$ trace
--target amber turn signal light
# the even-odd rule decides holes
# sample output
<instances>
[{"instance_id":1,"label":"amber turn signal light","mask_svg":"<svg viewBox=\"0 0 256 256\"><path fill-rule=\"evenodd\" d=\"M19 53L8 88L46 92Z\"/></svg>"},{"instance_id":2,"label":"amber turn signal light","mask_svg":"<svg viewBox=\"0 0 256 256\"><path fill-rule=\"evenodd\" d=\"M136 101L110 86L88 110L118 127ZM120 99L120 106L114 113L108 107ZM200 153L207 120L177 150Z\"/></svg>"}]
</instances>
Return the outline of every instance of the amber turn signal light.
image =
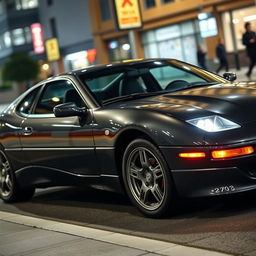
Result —
<instances>
[{"instance_id":1,"label":"amber turn signal light","mask_svg":"<svg viewBox=\"0 0 256 256\"><path fill-rule=\"evenodd\" d=\"M218 150L212 151L212 156L214 159L227 158L240 156L247 155L254 153L254 148L251 146L245 146L247 147L235 148L234 149Z\"/></svg>"},{"instance_id":2,"label":"amber turn signal light","mask_svg":"<svg viewBox=\"0 0 256 256\"><path fill-rule=\"evenodd\" d=\"M206 156L205 152L188 152L184 153L179 153L179 157L184 158L191 158L189 159L194 158L204 158Z\"/></svg>"}]
</instances>

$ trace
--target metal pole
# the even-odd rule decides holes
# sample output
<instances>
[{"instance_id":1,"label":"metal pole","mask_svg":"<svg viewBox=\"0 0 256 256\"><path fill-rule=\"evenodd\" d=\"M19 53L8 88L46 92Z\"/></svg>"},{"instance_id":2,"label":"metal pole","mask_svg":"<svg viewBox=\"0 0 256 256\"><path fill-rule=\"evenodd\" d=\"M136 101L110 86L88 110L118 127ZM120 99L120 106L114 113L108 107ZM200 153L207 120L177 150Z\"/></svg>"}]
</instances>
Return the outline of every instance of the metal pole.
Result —
<instances>
[{"instance_id":1,"label":"metal pole","mask_svg":"<svg viewBox=\"0 0 256 256\"><path fill-rule=\"evenodd\" d=\"M233 14L231 9L229 12L230 20L230 24L232 39L234 50L234 55L236 67L237 70L240 70L240 65L238 49L237 45L236 36L235 30L233 22Z\"/></svg>"},{"instance_id":2,"label":"metal pole","mask_svg":"<svg viewBox=\"0 0 256 256\"><path fill-rule=\"evenodd\" d=\"M131 51L131 56L133 59L137 59L138 57L136 49L135 38L135 34L134 30L129 30L128 35L130 45L131 49L130 47Z\"/></svg>"}]
</instances>

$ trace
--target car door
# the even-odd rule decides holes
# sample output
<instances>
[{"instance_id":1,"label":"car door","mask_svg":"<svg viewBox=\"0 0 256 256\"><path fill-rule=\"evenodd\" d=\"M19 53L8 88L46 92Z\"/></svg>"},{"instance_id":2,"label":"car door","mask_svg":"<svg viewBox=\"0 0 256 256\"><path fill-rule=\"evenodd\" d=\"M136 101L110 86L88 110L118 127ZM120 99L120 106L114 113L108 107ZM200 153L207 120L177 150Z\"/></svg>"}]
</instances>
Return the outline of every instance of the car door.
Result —
<instances>
[{"instance_id":1,"label":"car door","mask_svg":"<svg viewBox=\"0 0 256 256\"><path fill-rule=\"evenodd\" d=\"M13 169L18 170L25 167L29 161L26 158L22 149L20 141L21 125L30 109L37 94L39 89L35 88L34 90L26 94L20 103L16 102L13 102L0 118L1 118L0 123L1 132L0 139L0 143L4 148L9 160L12 164Z\"/></svg>"},{"instance_id":2,"label":"car door","mask_svg":"<svg viewBox=\"0 0 256 256\"><path fill-rule=\"evenodd\" d=\"M99 171L98 165L96 158L93 138L92 133L92 119L90 115L90 111L88 111L88 117L85 123L81 123L79 118L75 116L69 117L54 117L53 110L54 106L69 101L76 101L76 104L81 106L86 104L82 99L77 89L72 81L68 79L59 79L54 81L46 83L43 88L41 94L38 98L33 110L22 123L22 133L20 138L23 149L32 166L46 167L54 171L65 172L71 172L75 174L86 175L96 175Z\"/></svg>"}]
</instances>

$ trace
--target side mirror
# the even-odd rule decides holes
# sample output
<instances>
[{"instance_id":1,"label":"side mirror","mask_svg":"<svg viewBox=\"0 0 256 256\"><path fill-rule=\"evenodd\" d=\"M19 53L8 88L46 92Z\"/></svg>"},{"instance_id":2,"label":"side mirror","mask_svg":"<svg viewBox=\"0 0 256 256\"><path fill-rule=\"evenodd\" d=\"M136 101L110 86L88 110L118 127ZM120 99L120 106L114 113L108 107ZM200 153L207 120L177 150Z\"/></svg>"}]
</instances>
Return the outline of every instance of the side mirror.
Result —
<instances>
[{"instance_id":1,"label":"side mirror","mask_svg":"<svg viewBox=\"0 0 256 256\"><path fill-rule=\"evenodd\" d=\"M55 116L58 117L68 117L75 116L82 117L86 117L87 113L87 109L86 107L82 107L82 108L76 106L76 104L72 102L70 102L66 103L60 104L54 107L53 111Z\"/></svg>"},{"instance_id":2,"label":"side mirror","mask_svg":"<svg viewBox=\"0 0 256 256\"><path fill-rule=\"evenodd\" d=\"M227 72L223 74L223 77L227 80L232 82L236 80L237 78L236 74L231 72Z\"/></svg>"}]
</instances>

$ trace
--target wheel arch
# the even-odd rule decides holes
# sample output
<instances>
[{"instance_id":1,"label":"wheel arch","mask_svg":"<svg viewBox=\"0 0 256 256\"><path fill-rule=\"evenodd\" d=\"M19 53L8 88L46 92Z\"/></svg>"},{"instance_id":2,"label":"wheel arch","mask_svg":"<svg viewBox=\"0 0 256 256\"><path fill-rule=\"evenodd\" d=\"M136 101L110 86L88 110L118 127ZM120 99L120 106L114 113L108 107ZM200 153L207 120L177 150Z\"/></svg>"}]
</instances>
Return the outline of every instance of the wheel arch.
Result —
<instances>
[{"instance_id":1,"label":"wheel arch","mask_svg":"<svg viewBox=\"0 0 256 256\"><path fill-rule=\"evenodd\" d=\"M122 160L124 152L130 142L136 139L140 138L145 139L149 141L157 147L158 147L156 142L154 141L150 135L141 129L132 127L134 128L127 129L122 132L118 137L116 140L115 145L115 159L117 170L120 180L120 181L123 186L122 171Z\"/></svg>"}]
</instances>

